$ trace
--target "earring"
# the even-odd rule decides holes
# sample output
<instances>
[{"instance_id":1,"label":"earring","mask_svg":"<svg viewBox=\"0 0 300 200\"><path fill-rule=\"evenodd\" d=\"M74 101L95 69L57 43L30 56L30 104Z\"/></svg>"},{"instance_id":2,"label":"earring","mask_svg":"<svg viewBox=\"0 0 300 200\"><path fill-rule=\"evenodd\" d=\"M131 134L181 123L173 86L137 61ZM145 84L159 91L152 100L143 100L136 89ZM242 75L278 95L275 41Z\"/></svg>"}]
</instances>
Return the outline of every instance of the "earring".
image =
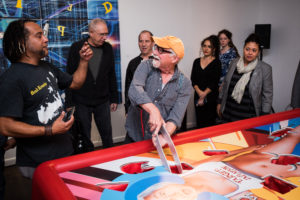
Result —
<instances>
[{"instance_id":1,"label":"earring","mask_svg":"<svg viewBox=\"0 0 300 200\"><path fill-rule=\"evenodd\" d=\"M25 48L23 44L22 46L19 42L18 45L18 47L21 54L24 54L25 52Z\"/></svg>"}]
</instances>

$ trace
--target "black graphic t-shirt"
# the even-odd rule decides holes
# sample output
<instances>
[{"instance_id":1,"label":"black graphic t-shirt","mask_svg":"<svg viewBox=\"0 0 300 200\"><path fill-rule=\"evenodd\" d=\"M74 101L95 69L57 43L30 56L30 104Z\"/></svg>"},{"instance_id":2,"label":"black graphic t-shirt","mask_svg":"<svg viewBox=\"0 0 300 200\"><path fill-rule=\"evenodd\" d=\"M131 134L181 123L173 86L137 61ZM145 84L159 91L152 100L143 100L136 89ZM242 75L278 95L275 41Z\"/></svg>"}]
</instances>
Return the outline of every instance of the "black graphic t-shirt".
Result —
<instances>
[{"instance_id":1,"label":"black graphic t-shirt","mask_svg":"<svg viewBox=\"0 0 300 200\"><path fill-rule=\"evenodd\" d=\"M63 104L59 93L59 89L64 89L70 86L72 80L72 76L63 72L49 63L41 61L38 66L22 63L15 63L0 77L0 116L8 117L12 117L20 121L33 125L43 125L52 124L57 118L63 110ZM17 165L22 166L31 166L35 167L39 164L45 161L66 156L71 155L73 151L70 134L66 133L65 134L48 137L45 136L29 138L17 138Z\"/></svg>"}]
</instances>

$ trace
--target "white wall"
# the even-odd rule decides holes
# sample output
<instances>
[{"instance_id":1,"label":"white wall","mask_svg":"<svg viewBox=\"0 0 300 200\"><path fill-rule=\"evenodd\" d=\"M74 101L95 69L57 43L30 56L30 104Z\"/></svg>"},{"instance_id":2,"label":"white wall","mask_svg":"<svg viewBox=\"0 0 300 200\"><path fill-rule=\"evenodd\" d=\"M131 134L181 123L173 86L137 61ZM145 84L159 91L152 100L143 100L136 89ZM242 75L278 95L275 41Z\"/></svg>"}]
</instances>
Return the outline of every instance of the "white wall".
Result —
<instances>
[{"instance_id":1,"label":"white wall","mask_svg":"<svg viewBox=\"0 0 300 200\"><path fill-rule=\"evenodd\" d=\"M190 76L192 64L194 59L199 56L200 43L203 39L211 34L217 34L218 31L224 28L230 30L233 34L233 40L241 55L244 41L249 34L254 32L254 24L271 24L271 46L269 50L264 50L263 60L273 67L274 96L273 106L276 112L284 111L286 107L290 102L291 90L296 70L300 57L300 25L299 21L300 17L300 1L296 0L231 0L153 0L149 1L143 0L119 0L121 51L122 82L124 87L125 74L127 65L130 59L136 56L139 52L137 44L137 38L140 31L144 29L148 29L152 31L155 36L175 35L181 38L185 45L185 56L179 65L182 71L188 76ZM195 125L194 109L191 102L188 108L188 127Z\"/></svg>"},{"instance_id":2,"label":"white wall","mask_svg":"<svg viewBox=\"0 0 300 200\"><path fill-rule=\"evenodd\" d=\"M289 0L285 1L275 0L277 1L268 0L266 1L260 1L259 18L259 23L268 23L272 24L271 42L271 46L270 50L265 51L265 55L264 60L268 63L270 63L273 68L274 98L273 105L276 112L284 111L286 107L290 103L292 86L300 57L300 22L299 24L300 16L300 1L296 0Z\"/></svg>"},{"instance_id":3,"label":"white wall","mask_svg":"<svg viewBox=\"0 0 300 200\"><path fill-rule=\"evenodd\" d=\"M199 56L200 44L201 40L212 34L217 34L218 31L224 28L230 30L233 34L233 40L241 55L242 53L243 42L250 33L254 32L254 24L272 24L271 37L271 48L264 51L264 61L270 64L273 68L274 96L273 106L276 112L284 111L285 107L290 103L291 90L296 70L300 57L300 25L299 21L300 17L300 1L296 0L190 0L119 0L120 38L121 52L122 87L124 90L124 82L127 65L130 60L139 54L137 39L139 32L144 29L151 30L155 36L173 35L181 38L185 45L185 56L179 65L182 71L188 76L190 76L192 64L194 59ZM122 141L125 135L124 123L125 123L124 107L122 103L114 114L112 112L112 121L114 140L115 142ZM188 127L193 127L195 124L194 109L191 101L188 110ZM93 124L93 140L97 145L101 144L95 127ZM13 154L8 152L7 157L11 157Z\"/></svg>"}]
</instances>

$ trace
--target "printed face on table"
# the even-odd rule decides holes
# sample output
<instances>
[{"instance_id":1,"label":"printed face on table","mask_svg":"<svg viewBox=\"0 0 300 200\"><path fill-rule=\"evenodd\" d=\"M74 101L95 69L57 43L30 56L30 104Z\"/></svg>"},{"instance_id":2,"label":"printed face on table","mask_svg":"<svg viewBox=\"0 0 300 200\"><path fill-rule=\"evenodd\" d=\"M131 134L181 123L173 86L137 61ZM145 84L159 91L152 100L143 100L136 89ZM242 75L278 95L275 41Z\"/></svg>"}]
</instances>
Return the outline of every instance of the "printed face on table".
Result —
<instances>
[{"instance_id":1,"label":"printed face on table","mask_svg":"<svg viewBox=\"0 0 300 200\"><path fill-rule=\"evenodd\" d=\"M144 32L140 34L138 43L139 47L140 50L142 55L150 55L152 52L153 44L150 33L148 32Z\"/></svg>"},{"instance_id":2,"label":"printed face on table","mask_svg":"<svg viewBox=\"0 0 300 200\"><path fill-rule=\"evenodd\" d=\"M223 48L227 46L230 40L229 39L223 32L222 34L220 34L219 38L220 46Z\"/></svg>"},{"instance_id":3,"label":"printed face on table","mask_svg":"<svg viewBox=\"0 0 300 200\"><path fill-rule=\"evenodd\" d=\"M257 43L253 42L248 42L244 47L243 51L244 57L244 61L245 63L249 63L253 61L258 57L259 53L259 47Z\"/></svg>"},{"instance_id":4,"label":"printed face on table","mask_svg":"<svg viewBox=\"0 0 300 200\"><path fill-rule=\"evenodd\" d=\"M25 43L26 47L26 53L28 56L33 55L40 56L38 57L42 58L48 55L48 41L47 37L43 34L43 31L39 25L33 22L28 22L26 23L25 24L25 29L29 32Z\"/></svg>"},{"instance_id":5,"label":"printed face on table","mask_svg":"<svg viewBox=\"0 0 300 200\"><path fill-rule=\"evenodd\" d=\"M144 200L195 200L197 197L197 193L195 189L191 187L180 184L169 184L153 192L149 195L144 198Z\"/></svg>"},{"instance_id":6,"label":"printed face on table","mask_svg":"<svg viewBox=\"0 0 300 200\"><path fill-rule=\"evenodd\" d=\"M90 42L92 46L98 47L104 45L102 44L106 41L108 34L108 29L106 24L100 22L95 25L96 26L91 27L91 29L89 33L90 37L89 43Z\"/></svg>"}]
</instances>

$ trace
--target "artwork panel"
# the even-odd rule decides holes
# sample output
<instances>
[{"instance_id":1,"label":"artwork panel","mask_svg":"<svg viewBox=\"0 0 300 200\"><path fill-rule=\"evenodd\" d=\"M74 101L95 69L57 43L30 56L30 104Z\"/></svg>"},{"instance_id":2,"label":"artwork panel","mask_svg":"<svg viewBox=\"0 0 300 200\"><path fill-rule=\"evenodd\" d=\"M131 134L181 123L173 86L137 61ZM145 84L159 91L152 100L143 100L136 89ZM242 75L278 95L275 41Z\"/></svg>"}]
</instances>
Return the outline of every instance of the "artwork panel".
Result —
<instances>
[{"instance_id":1,"label":"artwork panel","mask_svg":"<svg viewBox=\"0 0 300 200\"><path fill-rule=\"evenodd\" d=\"M89 19L100 18L107 20L117 20L119 19L118 10L118 1L116 0L105 1L103 0L87 0L88 17Z\"/></svg>"},{"instance_id":2,"label":"artwork panel","mask_svg":"<svg viewBox=\"0 0 300 200\"><path fill-rule=\"evenodd\" d=\"M115 65L115 70L117 83L118 95L118 103L122 103L122 86L121 71L121 66L120 62L116 62Z\"/></svg>"},{"instance_id":3,"label":"artwork panel","mask_svg":"<svg viewBox=\"0 0 300 200\"><path fill-rule=\"evenodd\" d=\"M110 1L94 0L66 0L68 1L60 0L50 0L52 1L45 0L41 0L41 8L42 18L47 19L84 19L89 18L87 19L101 18L107 20L118 20L119 16L118 15L118 4L117 0Z\"/></svg>"},{"instance_id":4,"label":"artwork panel","mask_svg":"<svg viewBox=\"0 0 300 200\"><path fill-rule=\"evenodd\" d=\"M50 0L52 1L46 0L41 0L41 9L42 17L44 20L59 19L71 19L75 20L87 19L87 11L88 13L87 6L87 1L85 0Z\"/></svg>"},{"instance_id":5,"label":"artwork panel","mask_svg":"<svg viewBox=\"0 0 300 200\"><path fill-rule=\"evenodd\" d=\"M38 19L41 17L40 12L40 1L24 0L2 0L0 3L0 18L25 18Z\"/></svg>"},{"instance_id":6,"label":"artwork panel","mask_svg":"<svg viewBox=\"0 0 300 200\"><path fill-rule=\"evenodd\" d=\"M50 20L49 22L48 39L49 40L48 45L49 54L47 58L46 59L53 64L58 67L63 71L65 71L65 67L66 67L69 49L73 42L77 41L88 36L85 34L87 31L88 22L85 20Z\"/></svg>"}]
</instances>

